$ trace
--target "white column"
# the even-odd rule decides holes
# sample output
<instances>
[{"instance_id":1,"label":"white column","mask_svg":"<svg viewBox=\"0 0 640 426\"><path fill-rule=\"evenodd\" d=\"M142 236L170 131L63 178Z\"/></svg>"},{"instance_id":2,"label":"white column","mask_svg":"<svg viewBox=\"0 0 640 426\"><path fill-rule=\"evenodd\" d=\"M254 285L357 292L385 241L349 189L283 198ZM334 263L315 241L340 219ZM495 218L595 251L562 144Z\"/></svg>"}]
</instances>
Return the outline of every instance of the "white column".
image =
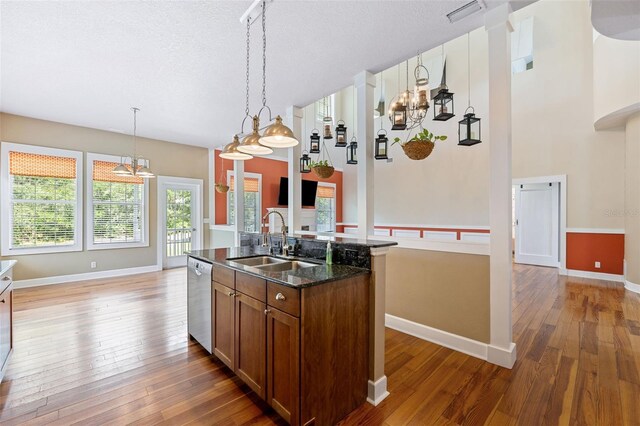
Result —
<instances>
[{"instance_id":1,"label":"white column","mask_svg":"<svg viewBox=\"0 0 640 426\"><path fill-rule=\"evenodd\" d=\"M286 125L291 129L300 143L294 147L288 148L288 198L289 202L288 211L288 234L292 235L301 229L300 219L301 209L301 176L299 167L302 150L302 129L303 109L298 107L292 106L287 109Z\"/></svg>"},{"instance_id":2,"label":"white column","mask_svg":"<svg viewBox=\"0 0 640 426\"><path fill-rule=\"evenodd\" d=\"M204 222L204 226L210 229L208 247L213 247L213 233L211 230L212 226L215 225L215 183L216 169L216 152L215 148L210 148L208 151L208 188L208 218L205 218ZM204 236L204 228L202 231Z\"/></svg>"},{"instance_id":3,"label":"white column","mask_svg":"<svg viewBox=\"0 0 640 426\"><path fill-rule=\"evenodd\" d=\"M234 187L234 207L235 215L234 238L236 247L240 247L240 237L239 233L244 231L245 227L244 226L244 161L234 160L234 178L235 182Z\"/></svg>"},{"instance_id":4,"label":"white column","mask_svg":"<svg viewBox=\"0 0 640 426\"><path fill-rule=\"evenodd\" d=\"M374 184L373 167L374 155L373 142L374 138L373 101L374 88L376 83L374 75L367 71L362 71L354 77L354 84L356 89L357 107L357 139L358 143L357 156L358 163L357 168L358 237L364 238L374 234Z\"/></svg>"},{"instance_id":5,"label":"white column","mask_svg":"<svg viewBox=\"0 0 640 426\"><path fill-rule=\"evenodd\" d=\"M512 207L511 190L512 183L511 98L511 49L510 34L513 30L509 18L512 9L507 3L489 10L485 16L485 27L488 34L489 74L489 110L488 114L490 154L490 332L490 344L488 350L488 361L509 368L514 364L516 357L515 345L512 340L511 299L512 249L511 220Z\"/></svg>"},{"instance_id":6,"label":"white column","mask_svg":"<svg viewBox=\"0 0 640 426\"><path fill-rule=\"evenodd\" d=\"M625 289L640 293L640 219L637 214L640 210L640 112L627 119L625 127L626 136L625 153L625 222L624 250L625 272Z\"/></svg>"}]
</instances>

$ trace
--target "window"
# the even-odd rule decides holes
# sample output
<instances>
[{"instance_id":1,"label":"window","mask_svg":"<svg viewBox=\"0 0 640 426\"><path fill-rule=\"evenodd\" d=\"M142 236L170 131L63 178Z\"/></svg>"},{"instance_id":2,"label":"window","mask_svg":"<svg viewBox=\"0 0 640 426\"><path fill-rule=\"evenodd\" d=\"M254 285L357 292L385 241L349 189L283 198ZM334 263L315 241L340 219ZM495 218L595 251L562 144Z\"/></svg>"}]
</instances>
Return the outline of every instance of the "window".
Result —
<instances>
[{"instance_id":1,"label":"window","mask_svg":"<svg viewBox=\"0 0 640 426\"><path fill-rule=\"evenodd\" d=\"M315 102L315 110L316 122L322 123L324 118L327 114L327 110L330 117L335 117L335 95L333 94Z\"/></svg>"},{"instance_id":2,"label":"window","mask_svg":"<svg viewBox=\"0 0 640 426\"><path fill-rule=\"evenodd\" d=\"M111 171L120 161L120 157L88 153L87 158L88 169L87 174L87 231L88 249L105 249L139 247L148 246L148 183L141 177L118 176Z\"/></svg>"},{"instance_id":3,"label":"window","mask_svg":"<svg viewBox=\"0 0 640 426\"><path fill-rule=\"evenodd\" d=\"M316 198L316 227L318 232L335 232L336 214L336 195L335 197L336 189L335 184L318 183Z\"/></svg>"},{"instance_id":4,"label":"window","mask_svg":"<svg viewBox=\"0 0 640 426\"><path fill-rule=\"evenodd\" d=\"M3 143L1 152L2 162L2 180L1 184L2 198L2 255L14 255L59 252L82 251L82 152L11 143Z\"/></svg>"},{"instance_id":5,"label":"window","mask_svg":"<svg viewBox=\"0 0 640 426\"><path fill-rule=\"evenodd\" d=\"M245 173L244 184L244 228L245 232L261 232L261 186L261 174ZM228 171L228 180L230 188L228 192L227 204L228 206L228 224L235 224L234 186L234 176L233 171Z\"/></svg>"}]
</instances>

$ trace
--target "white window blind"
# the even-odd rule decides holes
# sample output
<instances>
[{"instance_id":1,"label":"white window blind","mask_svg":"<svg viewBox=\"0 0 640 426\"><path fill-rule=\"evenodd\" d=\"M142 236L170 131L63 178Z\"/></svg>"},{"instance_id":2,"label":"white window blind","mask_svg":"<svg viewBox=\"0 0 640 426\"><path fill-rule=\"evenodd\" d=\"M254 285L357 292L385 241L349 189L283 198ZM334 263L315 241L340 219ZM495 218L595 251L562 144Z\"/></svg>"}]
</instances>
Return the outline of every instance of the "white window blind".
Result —
<instances>
[{"instance_id":1,"label":"white window blind","mask_svg":"<svg viewBox=\"0 0 640 426\"><path fill-rule=\"evenodd\" d=\"M246 173L244 180L244 222L245 232L260 232L261 220L261 175L257 174L252 174ZM228 193L228 224L235 224L235 205L234 201L235 191L235 179L232 171L228 171L228 180L230 183L230 189Z\"/></svg>"},{"instance_id":2,"label":"white window blind","mask_svg":"<svg viewBox=\"0 0 640 426\"><path fill-rule=\"evenodd\" d=\"M80 176L82 153L78 152L25 145L4 143L2 153L5 177L2 188L3 200L2 219L2 251L4 255L52 252L81 250L81 183Z\"/></svg>"},{"instance_id":3,"label":"white window blind","mask_svg":"<svg viewBox=\"0 0 640 426\"><path fill-rule=\"evenodd\" d=\"M112 171L119 161L118 157L108 156L88 153L87 157L89 182L87 211L88 217L88 249L102 249L136 247L147 246L148 220L147 192L148 183L140 177L114 175Z\"/></svg>"}]
</instances>

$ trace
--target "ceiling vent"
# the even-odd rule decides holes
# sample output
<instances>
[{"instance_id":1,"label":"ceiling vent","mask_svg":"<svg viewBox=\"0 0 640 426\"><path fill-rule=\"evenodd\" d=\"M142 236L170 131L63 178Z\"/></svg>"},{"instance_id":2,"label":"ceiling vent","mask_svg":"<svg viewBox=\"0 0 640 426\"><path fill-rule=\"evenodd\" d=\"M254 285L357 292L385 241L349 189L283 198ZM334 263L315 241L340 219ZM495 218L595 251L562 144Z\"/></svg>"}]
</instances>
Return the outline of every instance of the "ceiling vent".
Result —
<instances>
[{"instance_id":1,"label":"ceiling vent","mask_svg":"<svg viewBox=\"0 0 640 426\"><path fill-rule=\"evenodd\" d=\"M450 24L461 20L473 14L478 12L483 9L484 5L478 0L474 0L470 2L451 12L446 15L450 22Z\"/></svg>"}]
</instances>

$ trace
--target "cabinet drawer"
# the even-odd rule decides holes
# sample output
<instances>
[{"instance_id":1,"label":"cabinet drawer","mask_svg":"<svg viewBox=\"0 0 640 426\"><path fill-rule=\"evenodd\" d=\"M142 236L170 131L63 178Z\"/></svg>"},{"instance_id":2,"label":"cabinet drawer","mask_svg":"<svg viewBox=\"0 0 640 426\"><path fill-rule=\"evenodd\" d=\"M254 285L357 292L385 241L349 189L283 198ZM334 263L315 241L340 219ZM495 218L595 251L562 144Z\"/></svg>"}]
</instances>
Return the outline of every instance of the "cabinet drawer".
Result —
<instances>
[{"instance_id":1,"label":"cabinet drawer","mask_svg":"<svg viewBox=\"0 0 640 426\"><path fill-rule=\"evenodd\" d=\"M236 272L236 290L262 302L266 302L266 280L246 274L240 272Z\"/></svg>"},{"instance_id":2,"label":"cabinet drawer","mask_svg":"<svg viewBox=\"0 0 640 426\"><path fill-rule=\"evenodd\" d=\"M268 288L267 293L267 304L289 314L299 317L300 315L300 293L298 289L293 288L270 282L267 283Z\"/></svg>"},{"instance_id":3,"label":"cabinet drawer","mask_svg":"<svg viewBox=\"0 0 640 426\"><path fill-rule=\"evenodd\" d=\"M227 268L217 265L213 265L212 274L212 281L222 284L235 290L234 280L235 282L235 275L234 277L235 272L231 269Z\"/></svg>"}]
</instances>

